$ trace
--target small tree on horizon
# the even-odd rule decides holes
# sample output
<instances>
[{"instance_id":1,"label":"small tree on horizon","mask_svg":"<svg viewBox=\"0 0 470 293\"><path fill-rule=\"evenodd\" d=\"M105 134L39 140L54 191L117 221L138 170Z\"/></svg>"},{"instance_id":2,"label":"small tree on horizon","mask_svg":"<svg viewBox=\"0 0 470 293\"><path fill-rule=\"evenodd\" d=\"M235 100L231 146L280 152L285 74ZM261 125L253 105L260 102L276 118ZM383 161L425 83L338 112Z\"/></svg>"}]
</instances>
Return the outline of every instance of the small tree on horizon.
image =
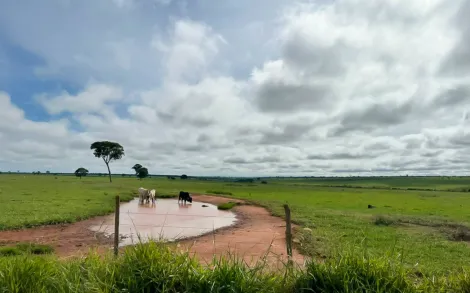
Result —
<instances>
[{"instance_id":1,"label":"small tree on horizon","mask_svg":"<svg viewBox=\"0 0 470 293\"><path fill-rule=\"evenodd\" d=\"M75 173L75 176L79 177L81 179L82 176L86 176L87 175L89 171L86 169L82 167L78 168L74 173Z\"/></svg>"},{"instance_id":2,"label":"small tree on horizon","mask_svg":"<svg viewBox=\"0 0 470 293\"><path fill-rule=\"evenodd\" d=\"M183 176L182 174L180 178L184 180L184 179L188 179L188 176L185 174L183 174Z\"/></svg>"},{"instance_id":3,"label":"small tree on horizon","mask_svg":"<svg viewBox=\"0 0 470 293\"><path fill-rule=\"evenodd\" d=\"M137 177L141 180L144 178L148 177L149 173L147 168L143 167L139 168L137 173Z\"/></svg>"},{"instance_id":4,"label":"small tree on horizon","mask_svg":"<svg viewBox=\"0 0 470 293\"><path fill-rule=\"evenodd\" d=\"M108 170L109 177L109 181L112 182L111 173L109 166L109 163L113 160L118 160L122 158L125 154L124 149L120 144L116 142L106 141L98 141L91 144L90 149L94 150L95 157L102 158L106 165Z\"/></svg>"},{"instance_id":5,"label":"small tree on horizon","mask_svg":"<svg viewBox=\"0 0 470 293\"><path fill-rule=\"evenodd\" d=\"M135 171L136 175L137 175L139 171L139 168L140 170L143 166L140 164L136 164L131 168Z\"/></svg>"}]
</instances>

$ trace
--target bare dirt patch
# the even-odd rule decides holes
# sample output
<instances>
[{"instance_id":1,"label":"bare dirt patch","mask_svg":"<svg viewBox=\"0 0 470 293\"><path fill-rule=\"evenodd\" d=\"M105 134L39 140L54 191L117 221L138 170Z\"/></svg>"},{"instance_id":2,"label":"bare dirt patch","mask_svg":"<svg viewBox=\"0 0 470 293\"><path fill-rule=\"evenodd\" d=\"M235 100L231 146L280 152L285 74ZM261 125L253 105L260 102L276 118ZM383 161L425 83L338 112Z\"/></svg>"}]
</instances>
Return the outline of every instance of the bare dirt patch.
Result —
<instances>
[{"instance_id":1,"label":"bare dirt patch","mask_svg":"<svg viewBox=\"0 0 470 293\"><path fill-rule=\"evenodd\" d=\"M88 252L90 248L96 248L102 250L112 246L112 238L105 237L103 233L94 233L87 228L93 224L100 223L103 217L97 217L91 219L71 224L55 225L49 225L45 226L11 231L0 231L0 245L5 245L23 242L29 242L49 245L53 247L56 253L60 256L67 256L76 255Z\"/></svg>"},{"instance_id":2,"label":"bare dirt patch","mask_svg":"<svg viewBox=\"0 0 470 293\"><path fill-rule=\"evenodd\" d=\"M233 254L243 258L246 263L251 264L258 260L264 258L270 263L287 262L285 238L285 221L281 218L272 216L267 210L261 207L250 205L244 205L242 200L235 200L230 198L216 197L204 195L193 195L193 200L215 204L224 203L230 201L235 201L243 204L236 206L231 210L237 214L238 222L233 226L218 230L214 233L209 234L192 239L186 239L179 242L180 248L187 249L193 255L197 255L202 261L209 262L215 254L216 258L217 256ZM293 250L293 260L300 265L304 262L304 258L298 251Z\"/></svg>"},{"instance_id":3,"label":"bare dirt patch","mask_svg":"<svg viewBox=\"0 0 470 293\"><path fill-rule=\"evenodd\" d=\"M287 262L285 238L285 223L283 219L273 216L264 208L245 204L244 201L216 196L201 195L193 194L193 200L217 205L229 201L241 203L232 209L236 213L238 221L235 225L217 230L213 233L179 241L177 247L184 250L188 249L191 255L196 255L202 262L210 262L213 256L226 256L232 254L242 258L249 264L262 258L270 263ZM30 242L51 245L59 256L64 257L83 254L93 248L103 252L112 248L112 237L107 237L102 233L96 233L89 230L89 226L102 224L107 216L90 219L72 224L54 225L11 231L0 231L0 245L6 245L21 242ZM304 258L295 248L293 254L293 260L299 264L303 264Z\"/></svg>"}]
</instances>

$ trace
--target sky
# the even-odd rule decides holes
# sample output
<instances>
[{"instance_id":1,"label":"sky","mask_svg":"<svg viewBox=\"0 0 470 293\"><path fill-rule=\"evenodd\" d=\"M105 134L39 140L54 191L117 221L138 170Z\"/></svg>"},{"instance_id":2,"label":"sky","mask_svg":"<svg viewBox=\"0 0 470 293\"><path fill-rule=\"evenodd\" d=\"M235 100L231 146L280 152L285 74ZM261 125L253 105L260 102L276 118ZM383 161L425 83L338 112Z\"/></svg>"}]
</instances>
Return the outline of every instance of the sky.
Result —
<instances>
[{"instance_id":1,"label":"sky","mask_svg":"<svg viewBox=\"0 0 470 293\"><path fill-rule=\"evenodd\" d=\"M110 164L113 173L131 173L134 163L145 165L152 174L179 174L215 176L256 176L459 175L468 174L470 167L470 17L470 0L313 0L309 1L275 0L73 0L25 1L3 0L0 14L0 171L39 171L72 172L80 166L92 172L107 172L102 160L94 157L90 145L95 141L109 140L118 142L124 147L125 157Z\"/></svg>"}]
</instances>

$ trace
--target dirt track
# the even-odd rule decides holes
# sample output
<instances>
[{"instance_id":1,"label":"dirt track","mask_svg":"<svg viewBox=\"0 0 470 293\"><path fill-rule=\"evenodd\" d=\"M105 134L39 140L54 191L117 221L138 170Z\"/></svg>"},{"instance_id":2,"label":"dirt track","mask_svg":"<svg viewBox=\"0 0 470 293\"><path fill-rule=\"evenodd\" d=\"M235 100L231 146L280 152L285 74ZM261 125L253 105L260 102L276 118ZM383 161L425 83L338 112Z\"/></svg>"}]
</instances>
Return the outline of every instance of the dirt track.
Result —
<instances>
[{"instance_id":1,"label":"dirt track","mask_svg":"<svg viewBox=\"0 0 470 293\"><path fill-rule=\"evenodd\" d=\"M220 229L213 233L191 239L179 241L178 248L183 249L189 249L190 253L196 255L203 261L210 261L214 254L218 256L233 253L250 263L266 255L266 259L270 262L276 262L280 259L286 261L285 230L285 222L280 218L272 216L265 208L249 205L240 205L232 209L237 215L238 221L235 226ZM0 244L9 244L26 241L52 245L55 249L58 255L64 257L83 254L91 248L95 248L102 252L112 248L112 240L88 230L89 226L101 223L104 217L98 217L72 224L47 226L14 231L0 231ZM226 202L233 199L203 195L194 195L192 200L214 204ZM304 258L294 249L294 261L300 264Z\"/></svg>"},{"instance_id":2,"label":"dirt track","mask_svg":"<svg viewBox=\"0 0 470 293\"><path fill-rule=\"evenodd\" d=\"M247 263L251 263L265 256L268 262L278 262L278 260L287 261L286 255L285 234L285 223L283 219L273 216L265 209L261 207L249 205L242 205L232 208L239 220L236 225L216 232L188 240L184 240L179 242L182 248L189 248L190 254L196 254L203 261L210 261L214 254L218 256L231 253L243 258ZM226 202L232 199L202 195L195 196L193 200L215 204ZM294 250L293 253L293 258L296 263L301 264L304 260L303 256Z\"/></svg>"}]
</instances>

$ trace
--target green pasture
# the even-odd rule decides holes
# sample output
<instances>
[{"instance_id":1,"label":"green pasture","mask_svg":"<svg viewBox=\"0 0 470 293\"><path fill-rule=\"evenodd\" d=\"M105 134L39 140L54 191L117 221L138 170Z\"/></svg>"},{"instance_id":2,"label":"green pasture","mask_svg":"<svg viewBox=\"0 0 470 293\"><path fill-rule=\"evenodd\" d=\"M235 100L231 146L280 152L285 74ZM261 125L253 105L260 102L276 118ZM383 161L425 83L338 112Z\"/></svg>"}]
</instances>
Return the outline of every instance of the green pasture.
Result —
<instances>
[{"instance_id":1,"label":"green pasture","mask_svg":"<svg viewBox=\"0 0 470 293\"><path fill-rule=\"evenodd\" d=\"M464 176L443 176L411 177L402 176L400 177L349 177L309 178L298 178L294 179L288 178L276 179L275 182L280 184L301 185L332 186L359 187L393 189L391 188L408 189L433 189L447 191L460 191L464 190L468 192L470 189L470 177Z\"/></svg>"},{"instance_id":2,"label":"green pasture","mask_svg":"<svg viewBox=\"0 0 470 293\"><path fill-rule=\"evenodd\" d=\"M453 240L470 235L466 228L470 226L470 193L462 192L428 191L406 190L409 186L437 187L446 185L438 182L456 181L448 184L464 187L468 178L399 178L402 189L374 189L369 186L377 186L385 179L379 178L375 183L370 179L363 181L365 188L322 187L320 179L265 179L269 184L261 184L258 179L253 183L239 183L221 180L215 181L190 179L186 180L161 178L148 178L143 180L115 175L111 184L106 177L86 177L81 179L71 176L37 175L12 175L2 174L0 178L0 230L45 224L75 221L97 215L113 212L114 196L119 194L123 201L131 199L138 187L153 188L162 196L175 195L181 190L197 193L210 193L248 200L265 206L275 215L283 216L282 204L288 203L291 209L293 220L302 226L311 228L311 232L302 230L296 234L298 248L316 258L325 258L352 248L363 250L372 255L380 256L391 251L409 268L427 274L449 274L464 267L470 267L470 247L468 243ZM377 208L368 209L369 204ZM421 180L417 186L414 180Z\"/></svg>"}]
</instances>

